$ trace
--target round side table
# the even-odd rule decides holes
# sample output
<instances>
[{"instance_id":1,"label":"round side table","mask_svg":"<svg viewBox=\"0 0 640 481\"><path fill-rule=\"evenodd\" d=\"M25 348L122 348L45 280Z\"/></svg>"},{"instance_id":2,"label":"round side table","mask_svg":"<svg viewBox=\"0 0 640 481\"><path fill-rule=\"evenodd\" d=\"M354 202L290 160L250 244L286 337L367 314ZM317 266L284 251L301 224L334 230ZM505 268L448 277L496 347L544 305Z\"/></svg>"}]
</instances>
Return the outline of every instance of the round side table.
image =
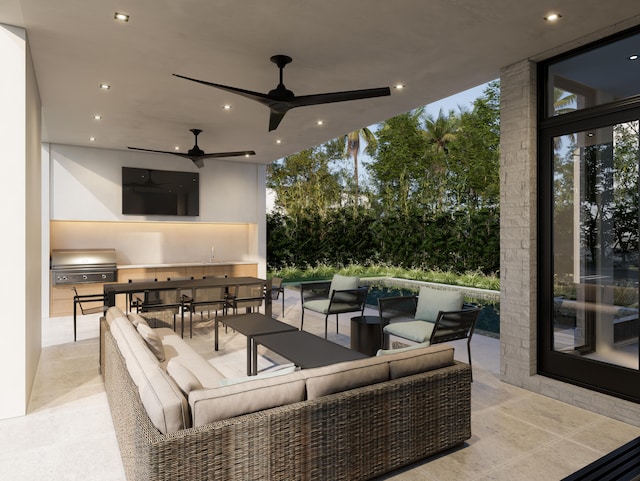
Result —
<instances>
[{"instance_id":1,"label":"round side table","mask_svg":"<svg viewBox=\"0 0 640 481\"><path fill-rule=\"evenodd\" d=\"M351 349L356 350L362 353L373 357L382 346L382 328L380 316L358 316L351 318Z\"/></svg>"}]
</instances>

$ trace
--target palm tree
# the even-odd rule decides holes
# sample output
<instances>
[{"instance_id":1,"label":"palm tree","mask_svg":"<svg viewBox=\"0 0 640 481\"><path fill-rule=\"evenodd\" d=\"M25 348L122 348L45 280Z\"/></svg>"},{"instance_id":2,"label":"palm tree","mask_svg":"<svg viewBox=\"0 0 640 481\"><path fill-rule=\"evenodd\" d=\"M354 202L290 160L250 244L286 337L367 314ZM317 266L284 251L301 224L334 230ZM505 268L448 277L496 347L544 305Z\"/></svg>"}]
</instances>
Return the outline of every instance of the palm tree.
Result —
<instances>
[{"instance_id":1,"label":"palm tree","mask_svg":"<svg viewBox=\"0 0 640 481\"><path fill-rule=\"evenodd\" d=\"M372 153L375 149L377 144L377 139L374 133L373 133L367 126L344 135L343 140L346 145L346 153L353 158L354 164L355 202L356 200L356 206L359 202L359 187L358 164L358 155L362 148L363 141L366 145L365 149L368 153Z\"/></svg>"},{"instance_id":2,"label":"palm tree","mask_svg":"<svg viewBox=\"0 0 640 481\"><path fill-rule=\"evenodd\" d=\"M433 149L435 154L448 153L448 144L456 139L456 134L459 124L459 119L451 110L446 117L441 108L436 119L431 115L426 115L422 118L424 119L425 136L428 143Z\"/></svg>"}]
</instances>

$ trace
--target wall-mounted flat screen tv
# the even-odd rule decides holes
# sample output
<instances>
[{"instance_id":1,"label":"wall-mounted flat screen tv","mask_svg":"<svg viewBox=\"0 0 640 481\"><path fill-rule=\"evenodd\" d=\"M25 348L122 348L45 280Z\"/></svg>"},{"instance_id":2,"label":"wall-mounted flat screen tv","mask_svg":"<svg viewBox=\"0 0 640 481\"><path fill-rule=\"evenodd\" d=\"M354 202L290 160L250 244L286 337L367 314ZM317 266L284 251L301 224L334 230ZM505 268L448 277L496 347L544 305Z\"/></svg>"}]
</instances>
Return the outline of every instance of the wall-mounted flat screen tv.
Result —
<instances>
[{"instance_id":1,"label":"wall-mounted flat screen tv","mask_svg":"<svg viewBox=\"0 0 640 481\"><path fill-rule=\"evenodd\" d=\"M122 215L140 215L199 216L199 173L189 172L155 170L138 168L122 167Z\"/></svg>"}]
</instances>

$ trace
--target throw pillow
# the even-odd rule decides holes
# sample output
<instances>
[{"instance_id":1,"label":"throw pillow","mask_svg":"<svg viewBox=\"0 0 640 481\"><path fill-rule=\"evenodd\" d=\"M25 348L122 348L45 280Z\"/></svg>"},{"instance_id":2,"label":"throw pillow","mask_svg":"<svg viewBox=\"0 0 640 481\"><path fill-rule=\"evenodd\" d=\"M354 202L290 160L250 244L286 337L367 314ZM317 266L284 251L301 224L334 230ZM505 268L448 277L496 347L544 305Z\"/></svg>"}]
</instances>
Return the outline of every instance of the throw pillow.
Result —
<instances>
[{"instance_id":1,"label":"throw pillow","mask_svg":"<svg viewBox=\"0 0 640 481\"><path fill-rule=\"evenodd\" d=\"M334 290L340 290L357 289L359 286L359 277L345 276L335 274L332 279L329 292L329 298Z\"/></svg>"},{"instance_id":2,"label":"throw pillow","mask_svg":"<svg viewBox=\"0 0 640 481\"><path fill-rule=\"evenodd\" d=\"M422 286L419 293L415 319L436 322L439 311L445 312L452 311L461 310L463 305L464 299L463 292L461 291L435 289L426 286Z\"/></svg>"},{"instance_id":3,"label":"throw pillow","mask_svg":"<svg viewBox=\"0 0 640 481\"><path fill-rule=\"evenodd\" d=\"M133 326L137 328L138 324L142 323L148 325L148 323L145 318L144 318L140 315L136 313L129 313L127 317L133 325Z\"/></svg>"},{"instance_id":4,"label":"throw pillow","mask_svg":"<svg viewBox=\"0 0 640 481\"><path fill-rule=\"evenodd\" d=\"M197 377L186 367L174 359L170 359L167 365L167 372L173 379L187 397L192 390L202 389L203 387Z\"/></svg>"},{"instance_id":5,"label":"throw pillow","mask_svg":"<svg viewBox=\"0 0 640 481\"><path fill-rule=\"evenodd\" d=\"M158 361L163 362L165 359L165 354L164 347L160 338L147 324L139 323L137 327L137 330L146 343L149 348L154 354L158 360Z\"/></svg>"}]
</instances>

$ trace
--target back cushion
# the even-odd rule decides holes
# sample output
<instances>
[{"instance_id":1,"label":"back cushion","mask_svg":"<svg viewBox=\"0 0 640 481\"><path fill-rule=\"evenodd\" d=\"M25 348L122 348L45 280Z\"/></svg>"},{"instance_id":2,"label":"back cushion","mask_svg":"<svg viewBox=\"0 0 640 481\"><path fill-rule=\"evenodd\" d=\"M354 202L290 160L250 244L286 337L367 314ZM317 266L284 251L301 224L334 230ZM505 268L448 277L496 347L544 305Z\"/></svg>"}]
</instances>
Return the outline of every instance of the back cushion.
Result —
<instances>
[{"instance_id":1,"label":"back cushion","mask_svg":"<svg viewBox=\"0 0 640 481\"><path fill-rule=\"evenodd\" d=\"M444 344L432 346L419 349L415 349L394 354L389 354L381 357L389 362L390 378L395 379L452 365L454 364L454 347Z\"/></svg>"},{"instance_id":2,"label":"back cushion","mask_svg":"<svg viewBox=\"0 0 640 481\"><path fill-rule=\"evenodd\" d=\"M389 370L388 359L379 357L374 357L360 360L341 363L310 369L300 371L306 379L307 395L307 399L314 399L331 394L385 381L389 380Z\"/></svg>"},{"instance_id":3,"label":"back cushion","mask_svg":"<svg viewBox=\"0 0 640 481\"><path fill-rule=\"evenodd\" d=\"M149 350L145 342L138 333L136 329L126 317L120 317L113 320L111 331L121 353L125 360L130 376L138 388L142 403L150 419L156 428L164 434L174 432L191 426L187 400L177 385L162 368L154 354Z\"/></svg>"},{"instance_id":4,"label":"back cushion","mask_svg":"<svg viewBox=\"0 0 640 481\"><path fill-rule=\"evenodd\" d=\"M122 310L116 306L111 306L113 307L108 308L106 312L105 313L105 318L108 324L110 327L114 319L121 317L126 317L126 316Z\"/></svg>"},{"instance_id":5,"label":"back cushion","mask_svg":"<svg viewBox=\"0 0 640 481\"><path fill-rule=\"evenodd\" d=\"M335 290L339 290L358 289L360 280L359 277L345 276L335 274L330 285L329 296L331 296L331 293Z\"/></svg>"},{"instance_id":6,"label":"back cushion","mask_svg":"<svg viewBox=\"0 0 640 481\"><path fill-rule=\"evenodd\" d=\"M197 353L178 335L171 328L161 328L153 330L158 334L163 344L166 361L160 365L165 368L172 359L189 369L196 378L203 388L208 388L217 387L222 379L224 379L224 375L218 370L202 356Z\"/></svg>"},{"instance_id":7,"label":"back cushion","mask_svg":"<svg viewBox=\"0 0 640 481\"><path fill-rule=\"evenodd\" d=\"M436 289L425 286L422 286L419 293L415 319L436 322L439 311L454 311L462 309L464 298L462 291Z\"/></svg>"},{"instance_id":8,"label":"back cushion","mask_svg":"<svg viewBox=\"0 0 640 481\"><path fill-rule=\"evenodd\" d=\"M282 406L304 400L305 383L300 370L289 374L239 383L210 389L194 390L189 393L189 402L193 418L193 426L197 427L212 422L275 407Z\"/></svg>"}]
</instances>

